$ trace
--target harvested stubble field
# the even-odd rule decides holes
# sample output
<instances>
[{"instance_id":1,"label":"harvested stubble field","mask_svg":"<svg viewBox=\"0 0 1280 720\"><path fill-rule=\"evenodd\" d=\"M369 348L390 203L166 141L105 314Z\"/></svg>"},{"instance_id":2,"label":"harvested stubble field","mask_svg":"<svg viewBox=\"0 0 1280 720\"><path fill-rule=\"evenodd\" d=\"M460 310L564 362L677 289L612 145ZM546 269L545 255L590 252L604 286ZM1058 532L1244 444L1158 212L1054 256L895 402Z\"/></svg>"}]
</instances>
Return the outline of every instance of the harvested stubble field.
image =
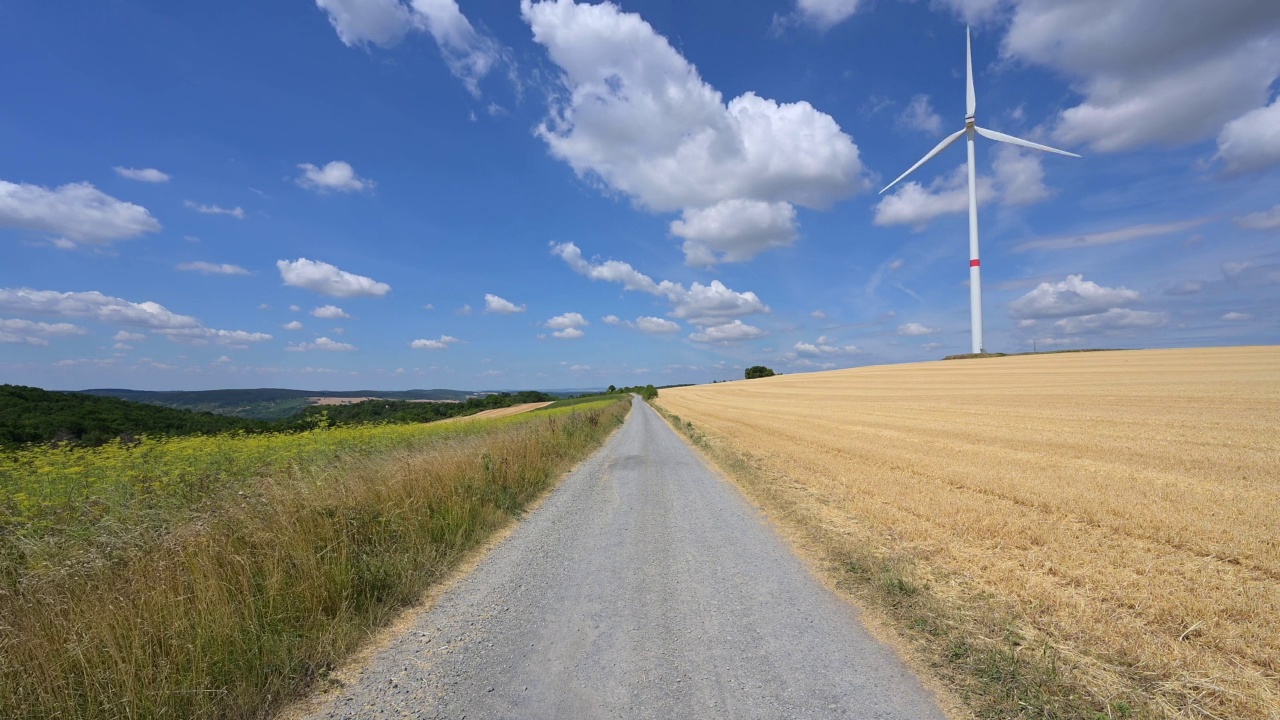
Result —
<instances>
[{"instance_id":1,"label":"harvested stubble field","mask_svg":"<svg viewBox=\"0 0 1280 720\"><path fill-rule=\"evenodd\" d=\"M731 470L747 491L847 576L868 559L904 558L910 579L897 587L921 590L947 609L944 632L928 618L895 612L896 599L877 608L982 715L1002 716L1026 704L1028 715L1072 716L1081 707L1097 708L1099 716L1278 718L1280 705L1280 347L1052 354L873 367L665 390L658 401ZM1045 710L1019 700L1019 679L985 677L984 664L956 669L978 644L1001 645L1001 638L960 638L956 632L1000 634L1000 621L1026 654L1048 659L1054 692L1081 692L1083 703L1040 697ZM999 622L979 622L994 612Z\"/></svg>"}]
</instances>

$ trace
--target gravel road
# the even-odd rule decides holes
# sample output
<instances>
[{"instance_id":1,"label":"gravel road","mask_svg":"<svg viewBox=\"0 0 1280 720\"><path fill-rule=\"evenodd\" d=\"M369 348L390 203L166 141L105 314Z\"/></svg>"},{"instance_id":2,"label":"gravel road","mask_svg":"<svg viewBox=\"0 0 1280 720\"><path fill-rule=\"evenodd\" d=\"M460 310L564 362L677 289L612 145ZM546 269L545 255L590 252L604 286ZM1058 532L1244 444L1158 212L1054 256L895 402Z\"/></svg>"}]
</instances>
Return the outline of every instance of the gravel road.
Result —
<instances>
[{"instance_id":1,"label":"gravel road","mask_svg":"<svg viewBox=\"0 0 1280 720\"><path fill-rule=\"evenodd\" d=\"M600 451L570 475L557 490L407 632L376 653L356 680L332 695L310 718L491 718L569 720L600 718L700 719L705 718L878 718L943 719L935 700L892 651L872 638L860 624L855 611L822 586L737 491L711 471L647 405L637 400L625 425Z\"/></svg>"}]
</instances>

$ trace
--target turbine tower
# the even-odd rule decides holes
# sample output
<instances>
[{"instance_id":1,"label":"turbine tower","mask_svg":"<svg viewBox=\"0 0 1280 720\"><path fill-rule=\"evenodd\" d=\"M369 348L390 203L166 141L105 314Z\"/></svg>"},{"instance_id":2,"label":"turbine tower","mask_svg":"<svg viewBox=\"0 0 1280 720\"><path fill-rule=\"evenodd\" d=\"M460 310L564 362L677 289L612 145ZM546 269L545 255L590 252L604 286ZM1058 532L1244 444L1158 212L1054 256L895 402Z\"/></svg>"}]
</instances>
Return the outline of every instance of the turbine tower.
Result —
<instances>
[{"instance_id":1,"label":"turbine tower","mask_svg":"<svg viewBox=\"0 0 1280 720\"><path fill-rule=\"evenodd\" d=\"M964 127L946 138L920 160L880 192L881 195L951 145L963 135L967 141L968 206L969 214L971 326L972 330L972 353L983 353L981 287L978 232L974 138L975 134L993 140L1029 148L1079 158L1079 155L1032 142L977 126L975 122L976 99L974 88L969 30L966 26L966 114Z\"/></svg>"}]
</instances>

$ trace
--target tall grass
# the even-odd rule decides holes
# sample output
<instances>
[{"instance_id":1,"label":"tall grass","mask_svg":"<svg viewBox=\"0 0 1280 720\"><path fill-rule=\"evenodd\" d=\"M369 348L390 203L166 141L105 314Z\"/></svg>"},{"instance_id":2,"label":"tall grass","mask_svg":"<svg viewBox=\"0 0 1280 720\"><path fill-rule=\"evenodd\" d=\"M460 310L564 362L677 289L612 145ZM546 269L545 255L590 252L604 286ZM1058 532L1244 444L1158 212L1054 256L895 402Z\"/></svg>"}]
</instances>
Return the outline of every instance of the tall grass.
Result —
<instances>
[{"instance_id":1,"label":"tall grass","mask_svg":"<svg viewBox=\"0 0 1280 720\"><path fill-rule=\"evenodd\" d=\"M48 525L25 539L46 543L77 532L113 539L114 552L102 552L99 544L80 545L80 552L36 556L20 553L0 588L0 718L263 718L312 684L379 625L412 602L466 552L517 515L566 468L589 453L626 414L626 403L608 403L523 418L508 418L420 436L417 442L388 442L380 452L300 453L287 463L269 463L250 478L221 476L230 486L161 513L163 523L146 513L106 512L91 516L96 523L138 521L137 532L77 525L84 516L40 514ZM2 531L11 536L22 532L11 516ZM277 437L281 453L288 454L288 437ZM135 507L116 498L116 511ZM120 489L104 482L108 495Z\"/></svg>"}]
</instances>

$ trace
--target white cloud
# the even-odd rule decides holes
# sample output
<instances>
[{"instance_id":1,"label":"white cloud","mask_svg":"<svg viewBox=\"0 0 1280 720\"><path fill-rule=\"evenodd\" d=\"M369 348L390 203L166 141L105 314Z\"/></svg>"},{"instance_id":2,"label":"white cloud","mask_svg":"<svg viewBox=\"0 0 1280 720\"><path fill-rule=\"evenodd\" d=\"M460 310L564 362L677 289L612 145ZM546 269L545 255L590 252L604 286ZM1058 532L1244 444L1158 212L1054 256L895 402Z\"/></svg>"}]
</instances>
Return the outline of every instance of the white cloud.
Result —
<instances>
[{"instance_id":1,"label":"white cloud","mask_svg":"<svg viewBox=\"0 0 1280 720\"><path fill-rule=\"evenodd\" d=\"M517 305L499 296L491 294L485 294L485 312L497 314L512 314L525 312L528 306L524 305Z\"/></svg>"},{"instance_id":2,"label":"white cloud","mask_svg":"<svg viewBox=\"0 0 1280 720\"><path fill-rule=\"evenodd\" d=\"M217 215L227 215L240 220L244 219L246 215L243 209L239 206L230 209L221 207L217 205L210 205L200 204L186 199L183 204L188 208L194 210L199 213Z\"/></svg>"},{"instance_id":3,"label":"white cloud","mask_svg":"<svg viewBox=\"0 0 1280 720\"><path fill-rule=\"evenodd\" d=\"M117 166L113 169L118 175L127 179L150 183L163 183L167 182L171 179L169 175L159 170L153 168L137 169Z\"/></svg>"},{"instance_id":4,"label":"white cloud","mask_svg":"<svg viewBox=\"0 0 1280 720\"><path fill-rule=\"evenodd\" d=\"M1280 203L1271 209L1253 213L1238 217L1232 221L1240 228L1255 230L1266 230L1280 228Z\"/></svg>"},{"instance_id":5,"label":"white cloud","mask_svg":"<svg viewBox=\"0 0 1280 720\"><path fill-rule=\"evenodd\" d=\"M1082 275L1068 275L1064 281L1057 283L1042 283L1025 295L1010 303L1010 313L1013 318L1065 318L1073 316L1090 316L1137 302L1142 298L1138 292L1123 287L1108 288L1083 279Z\"/></svg>"},{"instance_id":6,"label":"white cloud","mask_svg":"<svg viewBox=\"0 0 1280 720\"><path fill-rule=\"evenodd\" d=\"M1237 174L1259 170L1280 165L1280 97L1270 105L1253 110L1226 124L1218 137L1218 157L1224 161L1228 173Z\"/></svg>"},{"instance_id":7,"label":"white cloud","mask_svg":"<svg viewBox=\"0 0 1280 720\"><path fill-rule=\"evenodd\" d=\"M1003 56L1046 66L1070 77L1084 101L1060 113L1054 128L1055 139L1068 145L1083 143L1100 152L1120 151L1148 144L1187 144L1215 135L1225 123L1267 103L1270 87L1280 73L1280 43L1273 42L1280 20L1273 0L1241 0L1207 13L1202 3L1159 0L1076 0L1067 4L1050 0L1023 0L1011 2L1012 16L1002 47ZM951 0L953 5L971 5L975 3Z\"/></svg>"},{"instance_id":8,"label":"white cloud","mask_svg":"<svg viewBox=\"0 0 1280 720\"><path fill-rule=\"evenodd\" d=\"M211 274L234 275L250 275L251 273L244 268L233 264L220 264L201 261L181 263L175 267L181 271L188 271L199 272L207 275Z\"/></svg>"},{"instance_id":9,"label":"white cloud","mask_svg":"<svg viewBox=\"0 0 1280 720\"><path fill-rule=\"evenodd\" d=\"M820 310L815 310L810 313L810 317L817 319L826 319L827 317L824 311Z\"/></svg>"},{"instance_id":10,"label":"white cloud","mask_svg":"<svg viewBox=\"0 0 1280 720\"><path fill-rule=\"evenodd\" d=\"M314 317L322 319L345 319L351 317L342 308L332 305L324 305L313 309L310 314Z\"/></svg>"},{"instance_id":11,"label":"white cloud","mask_svg":"<svg viewBox=\"0 0 1280 720\"><path fill-rule=\"evenodd\" d=\"M555 338L568 339L575 339L583 337L585 333L580 329L590 324L580 313L568 312L552 318L543 323L544 327L554 330L552 334Z\"/></svg>"},{"instance_id":12,"label":"white cloud","mask_svg":"<svg viewBox=\"0 0 1280 720\"><path fill-rule=\"evenodd\" d=\"M132 350L133 346L127 344L122 342L118 342L113 345L113 349L123 351Z\"/></svg>"},{"instance_id":13,"label":"white cloud","mask_svg":"<svg viewBox=\"0 0 1280 720\"><path fill-rule=\"evenodd\" d=\"M86 329L69 323L53 323L35 322L19 319L0 319L0 343L23 344L38 346L47 346L49 337L63 337L88 334Z\"/></svg>"},{"instance_id":14,"label":"white cloud","mask_svg":"<svg viewBox=\"0 0 1280 720\"><path fill-rule=\"evenodd\" d=\"M375 185L374 181L364 178L359 178L351 165L343 161L331 161L321 168L307 162L297 166L304 172L295 182L302 187L322 193L333 192L356 192L373 189Z\"/></svg>"},{"instance_id":15,"label":"white cloud","mask_svg":"<svg viewBox=\"0 0 1280 720\"><path fill-rule=\"evenodd\" d=\"M277 265L285 285L303 288L334 297L384 296L391 290L390 286L367 277L353 274L339 269L331 264L300 258L294 261L279 260Z\"/></svg>"},{"instance_id":16,"label":"white cloud","mask_svg":"<svg viewBox=\"0 0 1280 720\"><path fill-rule=\"evenodd\" d=\"M689 338L695 342L718 343L729 343L765 337L768 333L756 327L744 323L740 320L735 319L730 323L707 327L701 331L690 334Z\"/></svg>"},{"instance_id":17,"label":"white cloud","mask_svg":"<svg viewBox=\"0 0 1280 720\"><path fill-rule=\"evenodd\" d=\"M903 336L919 336L935 334L941 331L937 328L929 327L919 323L911 322L899 326L897 330L897 334Z\"/></svg>"},{"instance_id":18,"label":"white cloud","mask_svg":"<svg viewBox=\"0 0 1280 720\"><path fill-rule=\"evenodd\" d=\"M828 29L855 14L862 0L796 0L796 11L800 18L806 22L823 30Z\"/></svg>"},{"instance_id":19,"label":"white cloud","mask_svg":"<svg viewBox=\"0 0 1280 720\"><path fill-rule=\"evenodd\" d=\"M659 334L678 333L682 328L678 323L658 317L645 316L637 318L633 325L637 329L646 333Z\"/></svg>"},{"instance_id":20,"label":"white cloud","mask_svg":"<svg viewBox=\"0 0 1280 720\"><path fill-rule=\"evenodd\" d=\"M1074 235L1067 235L1024 242L1014 248L1014 252L1023 252L1029 250L1050 250L1069 249L1127 242L1148 237L1172 234L1189 230L1206 223L1208 219L1194 219L1167 223L1138 225L1102 232Z\"/></svg>"},{"instance_id":21,"label":"white cloud","mask_svg":"<svg viewBox=\"0 0 1280 720\"><path fill-rule=\"evenodd\" d=\"M165 328L152 331L165 336L172 341L197 346L202 346L210 343L238 348L245 348L251 343L264 342L272 339L272 335L264 333L235 330L223 330L204 327L195 328Z\"/></svg>"},{"instance_id":22,"label":"white cloud","mask_svg":"<svg viewBox=\"0 0 1280 720\"><path fill-rule=\"evenodd\" d=\"M195 318L174 313L155 302L135 303L94 291L86 292L66 292L33 290L29 288L0 288L0 309L18 313L32 313L70 317L85 317L108 323L156 328L197 328L201 325Z\"/></svg>"},{"instance_id":23,"label":"white cloud","mask_svg":"<svg viewBox=\"0 0 1280 720\"><path fill-rule=\"evenodd\" d=\"M139 333L132 333L124 330L120 330L113 336L113 340L121 342L133 342L145 340L146 336Z\"/></svg>"},{"instance_id":24,"label":"white cloud","mask_svg":"<svg viewBox=\"0 0 1280 720\"><path fill-rule=\"evenodd\" d=\"M732 199L701 209L684 209L683 219L672 221L669 232L685 240L683 247L687 264L694 266L709 266L721 262L741 262L749 260L766 249L791 245L797 237L795 207L785 202L771 203L753 200Z\"/></svg>"},{"instance_id":25,"label":"white cloud","mask_svg":"<svg viewBox=\"0 0 1280 720\"><path fill-rule=\"evenodd\" d=\"M570 366L570 370L574 372L586 372L592 370L591 366L578 364Z\"/></svg>"},{"instance_id":26,"label":"white cloud","mask_svg":"<svg viewBox=\"0 0 1280 720\"><path fill-rule=\"evenodd\" d=\"M927 189L919 183L912 181L904 183L900 189L880 200L875 207L874 224L882 226L899 225L911 225L917 230L923 229L929 222L945 214L965 213L968 209L967 166L961 165L950 174L937 177L932 181ZM977 197L980 205L989 202L997 197L993 181L989 177L977 176Z\"/></svg>"},{"instance_id":27,"label":"white cloud","mask_svg":"<svg viewBox=\"0 0 1280 720\"><path fill-rule=\"evenodd\" d=\"M686 211L681 227L692 233L701 228L696 213L730 201L752 201L773 207L765 217L774 231L763 247L790 242L776 233L783 203L821 209L866 188L868 183L857 146L832 118L803 101L784 105L749 92L728 101L699 77L697 70L637 14L623 12L614 3L578 4L568 0L521 1L522 15L561 72L562 89L550 98L550 115L536 130L554 156L568 163L578 175L631 198L637 206L655 212ZM721 222L716 247L727 256L748 257L761 249L760 222L740 225L747 236L739 238L723 234L731 227ZM691 247L693 264L705 264L711 255L707 241L697 241Z\"/></svg>"},{"instance_id":28,"label":"white cloud","mask_svg":"<svg viewBox=\"0 0 1280 720\"><path fill-rule=\"evenodd\" d=\"M0 226L39 231L59 235L63 246L79 243L105 245L115 241L162 230L160 224L144 207L116 199L98 190L90 183L75 183L63 185L52 190L32 184L17 184L0 180Z\"/></svg>"},{"instance_id":29,"label":"white cloud","mask_svg":"<svg viewBox=\"0 0 1280 720\"><path fill-rule=\"evenodd\" d=\"M901 121L906 127L923 132L930 135L939 135L942 130L942 119L931 106L929 95L919 94L913 97L901 117Z\"/></svg>"},{"instance_id":30,"label":"white cloud","mask_svg":"<svg viewBox=\"0 0 1280 720\"><path fill-rule=\"evenodd\" d=\"M477 31L461 12L456 0L412 0L407 5L397 0L316 0L317 6L328 14L330 21L343 43L349 46L373 44L388 48L398 44L410 30L425 30L431 34L451 72L459 79L473 96L479 96L479 82L495 67L507 61L504 49L491 38Z\"/></svg>"},{"instance_id":31,"label":"white cloud","mask_svg":"<svg viewBox=\"0 0 1280 720\"><path fill-rule=\"evenodd\" d=\"M300 321L294 320L282 325L283 329L294 331L302 329L303 325Z\"/></svg>"},{"instance_id":32,"label":"white cloud","mask_svg":"<svg viewBox=\"0 0 1280 720\"><path fill-rule=\"evenodd\" d=\"M602 322L608 325L616 325L623 324L621 320L618 316L614 315L607 315L602 318Z\"/></svg>"},{"instance_id":33,"label":"white cloud","mask_svg":"<svg viewBox=\"0 0 1280 720\"><path fill-rule=\"evenodd\" d=\"M320 351L327 351L346 352L358 350L355 346L350 344L338 342L325 337L320 337L313 343L303 343L287 346L284 350L293 352Z\"/></svg>"},{"instance_id":34,"label":"white cloud","mask_svg":"<svg viewBox=\"0 0 1280 720\"><path fill-rule=\"evenodd\" d=\"M411 342L410 347L414 349L441 350L447 349L449 345L460 342L458 339L447 335L442 335L438 340L418 339Z\"/></svg>"},{"instance_id":35,"label":"white cloud","mask_svg":"<svg viewBox=\"0 0 1280 720\"><path fill-rule=\"evenodd\" d=\"M301 311L301 307L295 304L289 306L289 310L293 312L299 312Z\"/></svg>"},{"instance_id":36,"label":"white cloud","mask_svg":"<svg viewBox=\"0 0 1280 720\"><path fill-rule=\"evenodd\" d=\"M1055 322L1055 327L1068 334L1076 334L1090 332L1153 328L1164 325L1168 319L1166 313L1130 310L1123 308L1113 308L1101 313L1064 318Z\"/></svg>"},{"instance_id":37,"label":"white cloud","mask_svg":"<svg viewBox=\"0 0 1280 720\"><path fill-rule=\"evenodd\" d=\"M330 21L342 42L348 46L371 44L390 47L400 42L412 26L412 15L410 9L398 0L316 0L316 5L327 13Z\"/></svg>"},{"instance_id":38,"label":"white cloud","mask_svg":"<svg viewBox=\"0 0 1280 720\"><path fill-rule=\"evenodd\" d=\"M1022 150L1009 145L1001 144L995 150L992 166L997 187L1001 189L1001 203L1008 206L1028 205L1047 198L1052 194L1051 190L1045 185L1041 154Z\"/></svg>"},{"instance_id":39,"label":"white cloud","mask_svg":"<svg viewBox=\"0 0 1280 720\"><path fill-rule=\"evenodd\" d=\"M1223 321L1234 322L1247 321L1253 319L1252 315L1246 313L1236 312L1229 312L1224 314L1221 318Z\"/></svg>"},{"instance_id":40,"label":"white cloud","mask_svg":"<svg viewBox=\"0 0 1280 720\"><path fill-rule=\"evenodd\" d=\"M817 357L827 357L858 354L862 352L858 347L851 345L840 346L832 345L830 340L825 336L820 336L815 343L797 342L794 347L795 355Z\"/></svg>"},{"instance_id":41,"label":"white cloud","mask_svg":"<svg viewBox=\"0 0 1280 720\"><path fill-rule=\"evenodd\" d=\"M708 287L695 282L687 290L683 285L669 281L656 282L651 278L637 271L629 263L613 260L593 264L584 259L579 248L572 242L551 245L553 254L562 258L574 271L591 279L621 283L626 289L644 292L664 298L672 305L671 316L699 325L719 325L737 317L771 311L754 292L735 292L714 279Z\"/></svg>"}]
</instances>

